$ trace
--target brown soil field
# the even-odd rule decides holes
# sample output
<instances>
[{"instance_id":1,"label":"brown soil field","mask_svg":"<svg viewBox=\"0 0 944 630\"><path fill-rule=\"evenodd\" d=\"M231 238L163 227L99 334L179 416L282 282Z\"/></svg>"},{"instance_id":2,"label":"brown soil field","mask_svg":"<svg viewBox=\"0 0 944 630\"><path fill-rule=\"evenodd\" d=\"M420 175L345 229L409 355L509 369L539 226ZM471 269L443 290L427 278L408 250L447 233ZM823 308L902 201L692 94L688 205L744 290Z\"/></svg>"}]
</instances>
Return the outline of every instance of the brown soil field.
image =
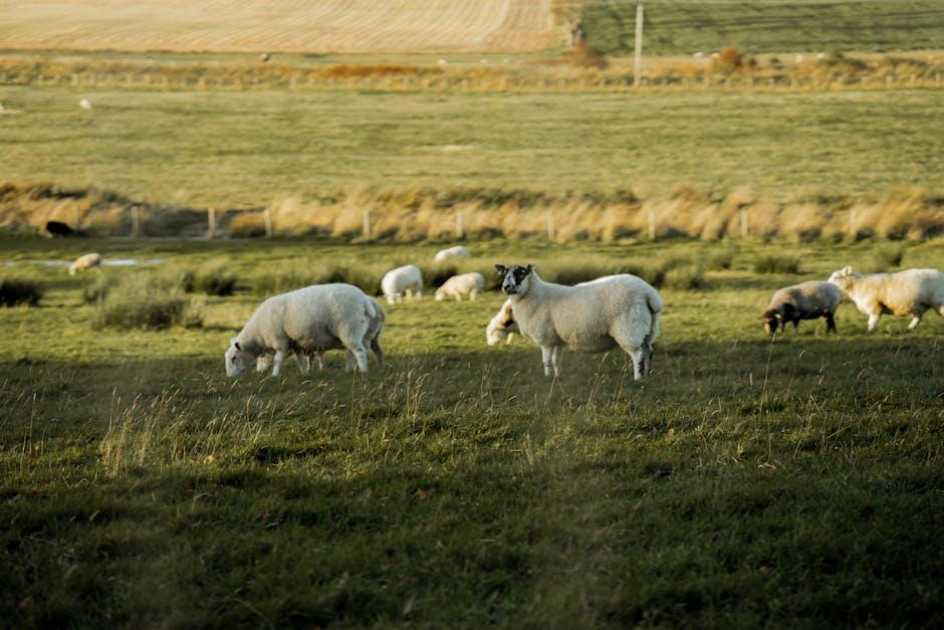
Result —
<instances>
[{"instance_id":1,"label":"brown soil field","mask_svg":"<svg viewBox=\"0 0 944 630\"><path fill-rule=\"evenodd\" d=\"M79 0L67 4L52 0L7 0L0 15L0 48L22 49L214 51L223 52L437 52L524 52L540 50L553 45L555 37L550 0L283 0L260 2L244 0L212 0L197 3L190 0L147 0L131 3L120 0Z\"/></svg>"}]
</instances>

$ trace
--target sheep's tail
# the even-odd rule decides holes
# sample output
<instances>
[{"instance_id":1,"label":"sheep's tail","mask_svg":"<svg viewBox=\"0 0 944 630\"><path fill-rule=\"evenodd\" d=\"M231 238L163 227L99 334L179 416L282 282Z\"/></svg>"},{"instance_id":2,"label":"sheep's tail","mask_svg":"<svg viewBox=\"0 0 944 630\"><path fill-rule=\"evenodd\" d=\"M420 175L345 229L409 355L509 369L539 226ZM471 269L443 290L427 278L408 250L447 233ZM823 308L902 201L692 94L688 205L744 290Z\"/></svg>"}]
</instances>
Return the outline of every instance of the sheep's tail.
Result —
<instances>
[{"instance_id":1,"label":"sheep's tail","mask_svg":"<svg viewBox=\"0 0 944 630\"><path fill-rule=\"evenodd\" d=\"M660 330L660 318L663 305L662 299L657 292L653 290L646 295L646 303L651 315L651 324L650 329L644 338L644 342L647 347L651 349L652 344L659 334Z\"/></svg>"}]
</instances>

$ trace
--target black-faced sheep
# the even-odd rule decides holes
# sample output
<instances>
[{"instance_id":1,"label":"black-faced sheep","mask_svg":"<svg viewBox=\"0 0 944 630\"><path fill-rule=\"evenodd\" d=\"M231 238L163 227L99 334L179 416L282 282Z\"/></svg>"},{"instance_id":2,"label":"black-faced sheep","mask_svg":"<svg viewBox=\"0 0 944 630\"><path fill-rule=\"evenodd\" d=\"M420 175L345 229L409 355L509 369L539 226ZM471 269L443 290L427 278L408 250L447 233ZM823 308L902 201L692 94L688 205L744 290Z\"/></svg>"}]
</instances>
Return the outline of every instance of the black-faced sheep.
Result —
<instances>
[{"instance_id":1,"label":"black-faced sheep","mask_svg":"<svg viewBox=\"0 0 944 630\"><path fill-rule=\"evenodd\" d=\"M827 324L827 332L837 332L834 317L842 296L837 286L826 282L811 281L777 290L772 297L770 302L762 317L766 332L772 336L779 330L785 330L787 323L792 322L796 330L800 321L824 317Z\"/></svg>"}]
</instances>

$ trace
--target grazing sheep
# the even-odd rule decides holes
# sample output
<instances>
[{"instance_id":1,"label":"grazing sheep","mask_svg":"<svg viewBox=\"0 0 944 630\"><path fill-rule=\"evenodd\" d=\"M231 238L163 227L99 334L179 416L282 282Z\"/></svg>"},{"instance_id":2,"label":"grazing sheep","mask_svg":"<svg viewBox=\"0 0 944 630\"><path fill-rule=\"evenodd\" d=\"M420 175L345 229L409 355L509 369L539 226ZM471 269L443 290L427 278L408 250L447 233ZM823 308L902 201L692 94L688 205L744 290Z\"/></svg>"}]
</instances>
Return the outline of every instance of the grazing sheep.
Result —
<instances>
[{"instance_id":1,"label":"grazing sheep","mask_svg":"<svg viewBox=\"0 0 944 630\"><path fill-rule=\"evenodd\" d=\"M69 266L69 275L75 275L77 271L84 270L100 266L102 262L102 257L97 253L90 253L79 257Z\"/></svg>"},{"instance_id":2,"label":"grazing sheep","mask_svg":"<svg viewBox=\"0 0 944 630\"><path fill-rule=\"evenodd\" d=\"M468 249L463 246L455 246L439 251L434 257L434 262L442 262L454 258L469 258L471 255Z\"/></svg>"},{"instance_id":3,"label":"grazing sheep","mask_svg":"<svg viewBox=\"0 0 944 630\"><path fill-rule=\"evenodd\" d=\"M514 319L511 300L509 299L504 302L502 306L496 314L489 322L486 329L486 341L489 346L496 346L502 339L506 339L506 344L510 344L514 333L521 333Z\"/></svg>"},{"instance_id":4,"label":"grazing sheep","mask_svg":"<svg viewBox=\"0 0 944 630\"><path fill-rule=\"evenodd\" d=\"M443 285L436 290L435 295L435 301L442 301L448 297L454 297L457 301L461 301L462 296L468 296L470 300L475 300L478 294L484 291L485 283L485 277L480 273L474 272L452 276Z\"/></svg>"},{"instance_id":5,"label":"grazing sheep","mask_svg":"<svg viewBox=\"0 0 944 630\"><path fill-rule=\"evenodd\" d=\"M421 270L414 265L406 265L387 272L384 276L381 283L382 291L389 304L394 304L407 296L422 297L422 289L423 283Z\"/></svg>"},{"instance_id":6,"label":"grazing sheep","mask_svg":"<svg viewBox=\"0 0 944 630\"><path fill-rule=\"evenodd\" d=\"M355 364L358 371L367 372L367 347L371 349L382 368L384 354L379 343L385 319L384 311L377 302L367 296L358 288L348 284L338 283L312 286L268 298L259 306L238 335L232 339L225 355L226 373L232 377L240 376L253 362L259 367L259 357L274 353L272 377L278 376L287 355L294 352L300 368L304 369L307 362L297 357L334 349L346 348L348 370Z\"/></svg>"},{"instance_id":7,"label":"grazing sheep","mask_svg":"<svg viewBox=\"0 0 944 630\"><path fill-rule=\"evenodd\" d=\"M531 265L495 266L503 276L502 291L509 295L515 320L521 333L541 346L545 374L558 376L560 355L563 348L584 352L603 352L618 346L632 357L634 368L634 379L639 380L649 371L653 349L652 344L659 332L659 320L663 305L660 294L645 281L629 274L610 276L572 287L543 281Z\"/></svg>"},{"instance_id":8,"label":"grazing sheep","mask_svg":"<svg viewBox=\"0 0 944 630\"><path fill-rule=\"evenodd\" d=\"M834 316L842 297L838 287L828 282L810 281L780 289L775 292L766 310L762 316L766 332L772 336L780 329L785 330L787 323L792 322L796 331L800 320L816 319L823 316L827 324L827 332L837 332Z\"/></svg>"},{"instance_id":9,"label":"grazing sheep","mask_svg":"<svg viewBox=\"0 0 944 630\"><path fill-rule=\"evenodd\" d=\"M907 329L912 330L918 326L925 311L931 308L944 317L944 273L934 269L910 269L891 274L881 273L864 276L848 266L831 274L829 281L844 291L856 305L860 312L868 315L868 332L874 331L882 314L888 313L897 316L913 316Z\"/></svg>"},{"instance_id":10,"label":"grazing sheep","mask_svg":"<svg viewBox=\"0 0 944 630\"><path fill-rule=\"evenodd\" d=\"M90 100L86 98L82 98L79 102L79 106L83 109L87 110L91 110L93 106Z\"/></svg>"}]
</instances>

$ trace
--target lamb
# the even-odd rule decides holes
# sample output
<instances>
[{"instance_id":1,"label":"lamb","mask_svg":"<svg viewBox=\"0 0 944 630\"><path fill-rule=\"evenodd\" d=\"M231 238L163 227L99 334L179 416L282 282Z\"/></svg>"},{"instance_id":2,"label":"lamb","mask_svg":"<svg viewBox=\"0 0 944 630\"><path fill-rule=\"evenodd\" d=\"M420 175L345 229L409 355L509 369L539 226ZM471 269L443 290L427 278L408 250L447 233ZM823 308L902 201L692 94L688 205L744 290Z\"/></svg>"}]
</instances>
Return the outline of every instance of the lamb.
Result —
<instances>
[{"instance_id":1,"label":"lamb","mask_svg":"<svg viewBox=\"0 0 944 630\"><path fill-rule=\"evenodd\" d=\"M474 272L452 276L443 285L436 290L435 295L435 301L442 301L448 297L454 297L457 301L461 301L462 296L469 296L469 300L475 300L478 294L484 291L485 283L485 277L480 273Z\"/></svg>"},{"instance_id":2,"label":"lamb","mask_svg":"<svg viewBox=\"0 0 944 630\"><path fill-rule=\"evenodd\" d=\"M259 306L238 335L232 338L225 355L226 372L229 377L239 376L253 363L257 364L260 357L274 352L272 376L277 377L288 354L294 353L301 369L305 370L301 356L332 349L346 348L348 370L355 365L359 372L366 372L368 367L367 347L372 350L378 362L379 367L383 368L384 354L379 342L385 320L384 312L378 303L364 294L359 288L348 284L336 283L312 286L268 298Z\"/></svg>"},{"instance_id":3,"label":"lamb","mask_svg":"<svg viewBox=\"0 0 944 630\"><path fill-rule=\"evenodd\" d=\"M422 297L422 274L419 268L414 265L406 265L387 272L384 276L381 283L382 291L389 304L394 304L407 296L412 296Z\"/></svg>"},{"instance_id":4,"label":"lamb","mask_svg":"<svg viewBox=\"0 0 944 630\"><path fill-rule=\"evenodd\" d=\"M496 346L502 339L506 339L506 344L510 344L514 333L521 333L516 322L515 322L512 308L511 299L507 299L496 314L489 322L486 329L486 341L489 346Z\"/></svg>"},{"instance_id":5,"label":"lamb","mask_svg":"<svg viewBox=\"0 0 944 630\"><path fill-rule=\"evenodd\" d=\"M603 352L618 346L632 357L635 381L641 379L650 369L654 340L658 336L660 316L663 306L660 294L641 278L627 274L607 277L573 287L546 282L540 278L532 265L495 266L503 276L502 291L509 295L515 321L522 334L541 346L545 375L559 376L560 353L564 348L584 352Z\"/></svg>"},{"instance_id":6,"label":"lamb","mask_svg":"<svg viewBox=\"0 0 944 630\"><path fill-rule=\"evenodd\" d=\"M471 255L468 249L463 246L454 246L437 252L434 258L434 262L443 262L452 258L469 258Z\"/></svg>"},{"instance_id":7,"label":"lamb","mask_svg":"<svg viewBox=\"0 0 944 630\"><path fill-rule=\"evenodd\" d=\"M837 332L834 316L842 297L838 287L828 282L810 281L777 290L772 297L770 302L762 317L766 332L771 336L775 335L778 329L785 330L787 323L792 322L796 331L800 320L814 319L824 317L827 324L827 332Z\"/></svg>"},{"instance_id":8,"label":"lamb","mask_svg":"<svg viewBox=\"0 0 944 630\"><path fill-rule=\"evenodd\" d=\"M833 273L828 281L841 289L853 300L860 312L868 315L868 332L874 331L882 314L888 313L898 316L910 315L912 319L908 327L910 331L918 326L925 311L931 308L944 317L944 273L934 269L910 269L891 274L882 273L865 276L854 271L852 267L847 266Z\"/></svg>"},{"instance_id":9,"label":"lamb","mask_svg":"<svg viewBox=\"0 0 944 630\"><path fill-rule=\"evenodd\" d=\"M79 271L88 269L100 266L102 262L102 258L100 254L96 253L88 253L76 259L69 267L69 275L75 275Z\"/></svg>"}]
</instances>

